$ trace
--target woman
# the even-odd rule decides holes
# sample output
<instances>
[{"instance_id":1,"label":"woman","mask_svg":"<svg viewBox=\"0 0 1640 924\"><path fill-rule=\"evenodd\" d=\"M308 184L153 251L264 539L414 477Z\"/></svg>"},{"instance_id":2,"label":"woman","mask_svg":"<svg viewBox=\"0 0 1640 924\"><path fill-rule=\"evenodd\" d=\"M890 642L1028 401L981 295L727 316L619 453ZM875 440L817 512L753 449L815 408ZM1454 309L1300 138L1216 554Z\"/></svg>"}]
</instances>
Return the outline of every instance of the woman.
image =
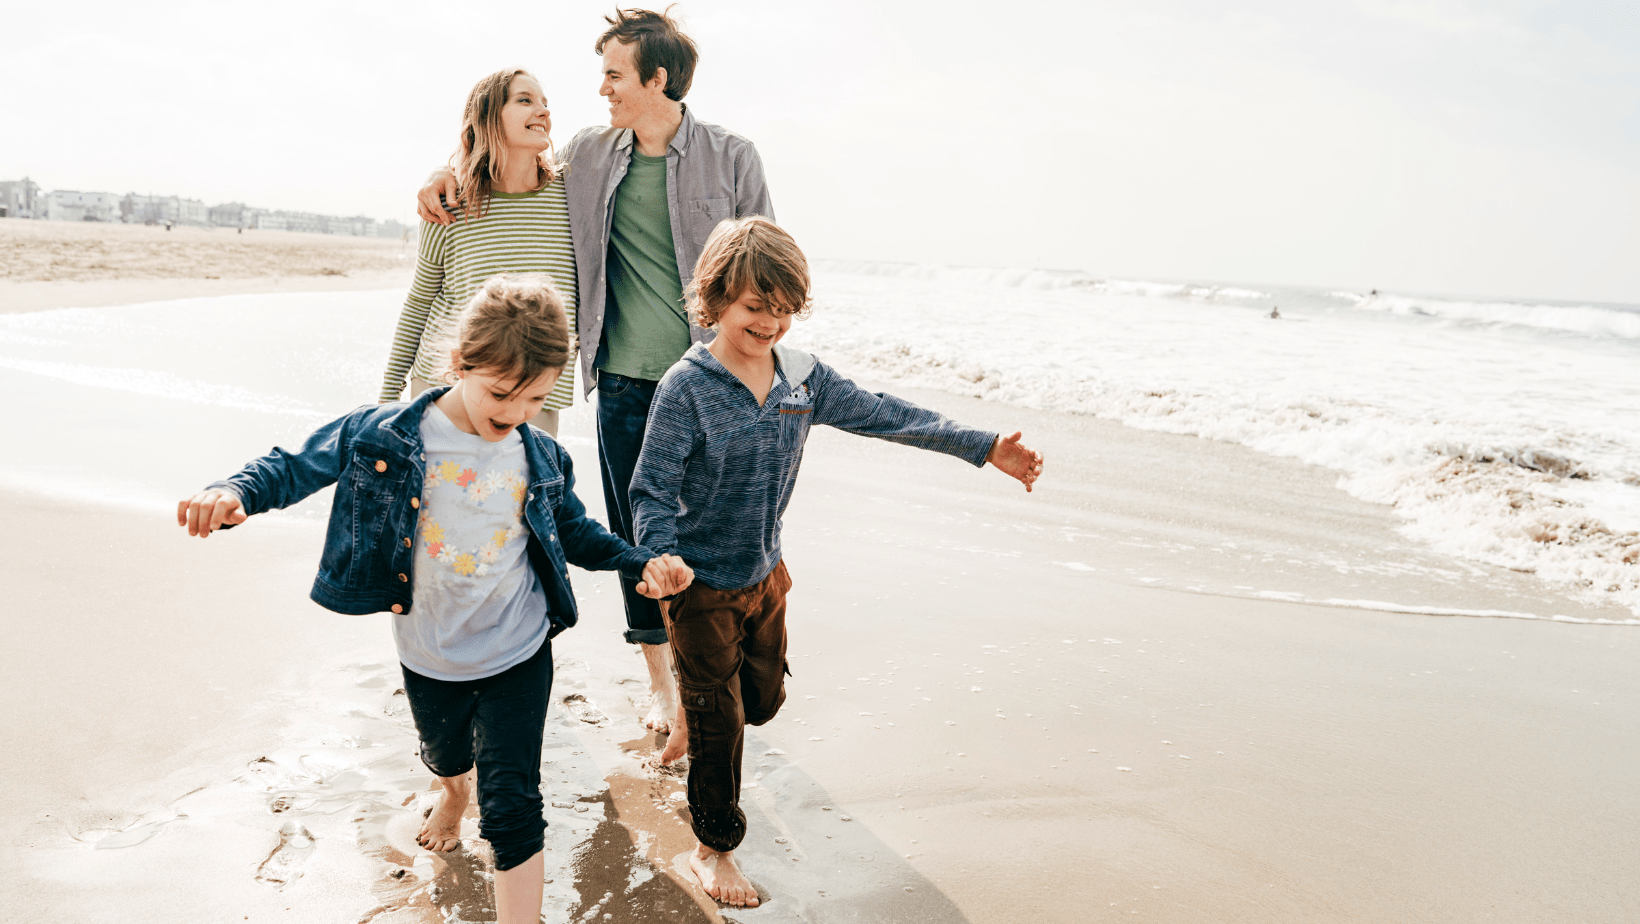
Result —
<instances>
[{"instance_id":1,"label":"woman","mask_svg":"<svg viewBox=\"0 0 1640 924\"><path fill-rule=\"evenodd\" d=\"M552 277L563 297L571 333L576 330L577 285L567 206L560 169L552 160L550 110L537 80L523 69L503 69L484 78L471 90L465 107L459 147L452 164L461 192L456 221L446 226L423 222L416 273L395 333L379 398L382 403L399 399L408 378L412 396L439 382L440 344L447 343L454 317L486 280L500 273L544 273ZM570 362L534 424L556 438L559 411L571 405L575 379L573 345Z\"/></svg>"}]
</instances>

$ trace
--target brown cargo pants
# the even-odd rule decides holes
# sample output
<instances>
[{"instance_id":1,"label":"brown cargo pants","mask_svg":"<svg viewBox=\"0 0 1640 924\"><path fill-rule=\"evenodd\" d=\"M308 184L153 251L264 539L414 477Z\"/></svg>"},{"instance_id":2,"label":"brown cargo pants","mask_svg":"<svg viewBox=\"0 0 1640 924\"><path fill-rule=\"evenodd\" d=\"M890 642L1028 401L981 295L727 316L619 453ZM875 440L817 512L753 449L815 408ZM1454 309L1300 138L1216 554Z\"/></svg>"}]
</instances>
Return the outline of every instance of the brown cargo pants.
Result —
<instances>
[{"instance_id":1,"label":"brown cargo pants","mask_svg":"<svg viewBox=\"0 0 1640 924\"><path fill-rule=\"evenodd\" d=\"M789 673L786 660L785 596L793 585L782 561L762 582L739 590L719 590L696 581L664 609L686 720L690 758L687 792L693 831L702 844L721 853L735 849L745 836L746 818L739 806L745 725L762 725L774 717L785 700L784 675Z\"/></svg>"}]
</instances>

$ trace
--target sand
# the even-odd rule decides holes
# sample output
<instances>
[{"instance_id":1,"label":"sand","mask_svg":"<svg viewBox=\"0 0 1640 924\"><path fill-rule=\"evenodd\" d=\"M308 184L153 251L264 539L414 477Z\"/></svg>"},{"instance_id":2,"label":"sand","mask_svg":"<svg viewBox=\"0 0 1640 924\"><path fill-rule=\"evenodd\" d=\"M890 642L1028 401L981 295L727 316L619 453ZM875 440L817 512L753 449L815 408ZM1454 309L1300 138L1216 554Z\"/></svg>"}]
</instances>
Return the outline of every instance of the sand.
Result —
<instances>
[{"instance_id":1,"label":"sand","mask_svg":"<svg viewBox=\"0 0 1640 924\"><path fill-rule=\"evenodd\" d=\"M645 921L1620 921L1639 917L1640 807L1632 786L1640 713L1631 680L1640 634L1521 575L1441 560L1398 537L1392 514L1337 491L1334 474L1226 445L925 392L901 393L981 426L1021 428L1050 461L1037 493L953 460L819 429L812 438L787 522L792 670L787 707L748 739L746 868L769 900L760 910L718 912L675 866L689 839L678 813L681 779L650 764L658 739L640 728L642 662L620 639L619 605L609 577L575 573L583 624L557 639L545 782L550 808L546 918ZM321 539L319 523L281 513L202 542L171 525L166 511L2 491L7 679L0 707L10 717L3 768L17 788L0 813L0 907L17 920L391 922L483 918L487 886L481 849L436 859L411 845L417 800L431 779L416 761L384 619L328 614L305 599ZM580 406L563 421L588 507L599 509L589 414ZM1556 616L1585 622L1418 615L1390 610L1415 606ZM1320 603L1373 600L1375 609Z\"/></svg>"},{"instance_id":2,"label":"sand","mask_svg":"<svg viewBox=\"0 0 1640 924\"><path fill-rule=\"evenodd\" d=\"M170 231L152 226L0 219L0 312L117 305L178 298L280 291L322 291L375 289L407 286L414 266L415 242L329 235L179 226Z\"/></svg>"}]
</instances>

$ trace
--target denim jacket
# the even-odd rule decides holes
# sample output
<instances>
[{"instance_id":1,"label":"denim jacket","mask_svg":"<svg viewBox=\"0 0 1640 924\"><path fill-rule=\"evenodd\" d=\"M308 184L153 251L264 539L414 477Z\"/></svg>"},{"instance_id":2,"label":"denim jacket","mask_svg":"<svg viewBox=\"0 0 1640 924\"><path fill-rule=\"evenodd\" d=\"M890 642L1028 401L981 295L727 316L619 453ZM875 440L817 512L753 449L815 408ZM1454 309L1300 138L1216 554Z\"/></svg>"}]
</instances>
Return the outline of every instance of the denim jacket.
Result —
<instances>
[{"instance_id":1,"label":"denim jacket","mask_svg":"<svg viewBox=\"0 0 1640 924\"><path fill-rule=\"evenodd\" d=\"M210 486L235 492L249 515L290 506L331 483L337 484L320 565L310 596L320 605L343 614L412 613L413 542L426 466L419 427L424 412L447 388L431 388L411 401L364 406L316 430L296 452L277 447L229 478ZM642 547L632 547L590 517L574 493L570 458L556 442L526 426L519 428L531 473L523 513L530 535L527 556L545 592L551 624L549 637L577 623L577 611L566 566L571 563L588 570L616 570L636 578L654 554Z\"/></svg>"},{"instance_id":2,"label":"denim jacket","mask_svg":"<svg viewBox=\"0 0 1640 924\"><path fill-rule=\"evenodd\" d=\"M698 121L685 104L679 128L668 145L666 155L666 187L673 242L681 284L688 288L708 235L722 220L757 215L775 219L761 161L752 141L714 124ZM606 263L612 229L615 191L629 169L635 142L633 130L598 126L580 130L562 152L567 167L564 180L576 256L579 296L576 320L580 339L582 383L587 394L596 386L597 372L591 359L597 356L603 332L607 294ZM713 333L691 323L691 342L709 342Z\"/></svg>"}]
</instances>

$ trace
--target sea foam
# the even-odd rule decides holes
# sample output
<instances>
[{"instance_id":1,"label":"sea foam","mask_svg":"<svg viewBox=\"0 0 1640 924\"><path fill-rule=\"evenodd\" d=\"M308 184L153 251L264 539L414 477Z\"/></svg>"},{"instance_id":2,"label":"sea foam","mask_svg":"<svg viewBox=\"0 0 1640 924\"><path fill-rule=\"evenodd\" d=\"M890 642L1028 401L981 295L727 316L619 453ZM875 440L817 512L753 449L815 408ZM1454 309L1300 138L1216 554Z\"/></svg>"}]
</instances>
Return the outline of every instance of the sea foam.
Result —
<instances>
[{"instance_id":1,"label":"sea foam","mask_svg":"<svg viewBox=\"0 0 1640 924\"><path fill-rule=\"evenodd\" d=\"M1395 506L1408 536L1462 558L1534 573L1593 602L1631 607L1640 616L1640 447L1640 344L1625 333L1629 308L1578 309L1178 283L1144 283L956 269L826 265L816 280L817 311L789 337L847 373L1041 409L1099 416L1139 428L1205 437L1336 469L1343 488L1363 499ZM1264 305L1280 299L1283 320L1267 318ZM1425 305L1419 312L1370 306Z\"/></svg>"}]
</instances>

